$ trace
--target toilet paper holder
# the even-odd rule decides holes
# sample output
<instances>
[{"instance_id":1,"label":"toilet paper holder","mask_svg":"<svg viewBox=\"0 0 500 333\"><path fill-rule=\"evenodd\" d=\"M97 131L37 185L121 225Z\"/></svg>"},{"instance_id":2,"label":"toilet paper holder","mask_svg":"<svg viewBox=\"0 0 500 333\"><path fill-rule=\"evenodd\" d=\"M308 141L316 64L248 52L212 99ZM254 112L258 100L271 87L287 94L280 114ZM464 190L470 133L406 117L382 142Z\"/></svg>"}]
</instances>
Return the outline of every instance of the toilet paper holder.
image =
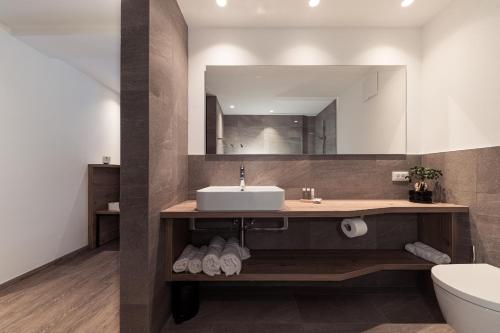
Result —
<instances>
[{"instance_id":1,"label":"toilet paper holder","mask_svg":"<svg viewBox=\"0 0 500 333\"><path fill-rule=\"evenodd\" d=\"M351 231L352 229L350 225L344 225L344 226L347 231ZM366 222L365 220L365 216L360 216L359 218L365 222Z\"/></svg>"},{"instance_id":2,"label":"toilet paper holder","mask_svg":"<svg viewBox=\"0 0 500 333\"><path fill-rule=\"evenodd\" d=\"M340 229L344 235L348 237L348 238L352 238L364 236L368 231L368 228L365 220L365 216L360 216L359 218L355 218L345 219L340 223ZM354 223L355 228L352 227L351 223Z\"/></svg>"}]
</instances>

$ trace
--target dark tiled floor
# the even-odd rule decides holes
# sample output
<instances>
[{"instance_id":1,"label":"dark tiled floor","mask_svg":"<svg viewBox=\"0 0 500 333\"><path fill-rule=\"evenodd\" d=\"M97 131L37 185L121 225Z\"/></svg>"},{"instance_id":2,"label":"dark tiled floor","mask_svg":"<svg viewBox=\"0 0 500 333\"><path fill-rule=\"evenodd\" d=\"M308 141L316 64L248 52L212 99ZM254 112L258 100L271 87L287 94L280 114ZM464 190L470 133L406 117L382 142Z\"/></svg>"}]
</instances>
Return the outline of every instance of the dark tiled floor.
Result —
<instances>
[{"instance_id":1,"label":"dark tiled floor","mask_svg":"<svg viewBox=\"0 0 500 333\"><path fill-rule=\"evenodd\" d=\"M279 332L296 333L357 333L361 332L372 333L454 333L452 329L444 323L438 307L432 300L426 299L417 289L409 288L390 289L352 288L326 288L322 287L286 288L255 287L251 288L237 288L217 287L219 288L203 288L201 307L197 317L180 325L169 322L166 326L164 332L195 333L269 333Z\"/></svg>"}]
</instances>

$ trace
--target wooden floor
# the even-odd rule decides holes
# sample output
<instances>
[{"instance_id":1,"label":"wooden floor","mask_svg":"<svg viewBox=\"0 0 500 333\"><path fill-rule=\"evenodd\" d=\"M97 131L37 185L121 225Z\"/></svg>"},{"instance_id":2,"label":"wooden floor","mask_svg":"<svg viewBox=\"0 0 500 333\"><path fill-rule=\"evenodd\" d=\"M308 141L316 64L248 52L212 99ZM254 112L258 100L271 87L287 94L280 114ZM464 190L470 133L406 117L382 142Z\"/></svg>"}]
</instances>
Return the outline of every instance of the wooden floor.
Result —
<instances>
[{"instance_id":1,"label":"wooden floor","mask_svg":"<svg viewBox=\"0 0 500 333\"><path fill-rule=\"evenodd\" d=\"M0 333L69 332L110 333L119 332L119 252L112 247L107 247L97 251L90 251L66 262L53 266L4 289L0 289Z\"/></svg>"}]
</instances>

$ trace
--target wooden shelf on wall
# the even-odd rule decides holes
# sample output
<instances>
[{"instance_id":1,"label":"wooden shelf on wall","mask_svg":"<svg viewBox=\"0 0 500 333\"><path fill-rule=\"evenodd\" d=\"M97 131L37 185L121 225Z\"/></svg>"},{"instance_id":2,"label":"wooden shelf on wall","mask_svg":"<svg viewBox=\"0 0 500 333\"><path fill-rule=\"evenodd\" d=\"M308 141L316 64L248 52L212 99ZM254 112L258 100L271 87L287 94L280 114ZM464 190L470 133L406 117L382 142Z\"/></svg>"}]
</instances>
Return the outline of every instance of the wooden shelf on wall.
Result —
<instances>
[{"instance_id":1,"label":"wooden shelf on wall","mask_svg":"<svg viewBox=\"0 0 500 333\"><path fill-rule=\"evenodd\" d=\"M220 211L216 212L198 211L196 208L196 201L186 201L165 210L161 213L161 217L166 219L175 218L209 218L260 217L352 217L366 215L389 214L400 213L398 214L415 213L468 213L468 207L466 206L445 203L423 204L413 203L406 200L324 200L321 204L307 203L296 200L285 200L284 209L277 211L269 211L263 212L259 211L241 212Z\"/></svg>"},{"instance_id":2,"label":"wooden shelf on wall","mask_svg":"<svg viewBox=\"0 0 500 333\"><path fill-rule=\"evenodd\" d=\"M88 164L88 238L89 248L96 248L98 244L103 244L119 237L119 212L111 212L107 210L108 202L115 202L119 201L120 195L120 165ZM101 224L100 229L96 224Z\"/></svg>"},{"instance_id":3,"label":"wooden shelf on wall","mask_svg":"<svg viewBox=\"0 0 500 333\"><path fill-rule=\"evenodd\" d=\"M120 165L112 164L90 164L87 166L94 168L115 168L119 169L120 167Z\"/></svg>"},{"instance_id":4,"label":"wooden shelf on wall","mask_svg":"<svg viewBox=\"0 0 500 333\"><path fill-rule=\"evenodd\" d=\"M118 211L103 210L99 210L94 213L97 215L120 215L120 212Z\"/></svg>"},{"instance_id":5,"label":"wooden shelf on wall","mask_svg":"<svg viewBox=\"0 0 500 333\"><path fill-rule=\"evenodd\" d=\"M422 260L403 250L253 250L251 259L244 261L241 274L227 277L223 275L212 277L202 274L193 274L185 273L179 274L171 273L171 281L342 281L385 270L429 270L433 267L432 263Z\"/></svg>"}]
</instances>

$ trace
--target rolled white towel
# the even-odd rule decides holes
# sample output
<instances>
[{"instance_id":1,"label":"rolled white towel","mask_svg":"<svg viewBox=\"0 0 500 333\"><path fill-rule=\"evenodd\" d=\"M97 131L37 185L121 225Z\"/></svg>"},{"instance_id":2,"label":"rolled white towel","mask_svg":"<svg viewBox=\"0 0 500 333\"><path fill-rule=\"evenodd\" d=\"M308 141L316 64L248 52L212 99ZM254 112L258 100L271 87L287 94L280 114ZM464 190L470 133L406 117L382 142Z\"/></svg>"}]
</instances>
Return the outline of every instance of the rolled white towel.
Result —
<instances>
[{"instance_id":1,"label":"rolled white towel","mask_svg":"<svg viewBox=\"0 0 500 333\"><path fill-rule=\"evenodd\" d=\"M243 260L246 260L250 258L251 256L250 251L247 247L239 247L242 261Z\"/></svg>"},{"instance_id":2,"label":"rolled white towel","mask_svg":"<svg viewBox=\"0 0 500 333\"><path fill-rule=\"evenodd\" d=\"M208 248L207 246L202 246L189 262L188 265L188 271L193 274L197 274L202 272L203 268L202 263L202 261L207 252Z\"/></svg>"},{"instance_id":3,"label":"rolled white towel","mask_svg":"<svg viewBox=\"0 0 500 333\"><path fill-rule=\"evenodd\" d=\"M413 243L416 247L416 251L419 256L429 261L433 262L437 264L450 264L451 262L451 258L446 254L437 250L426 244L419 242Z\"/></svg>"},{"instance_id":4,"label":"rolled white towel","mask_svg":"<svg viewBox=\"0 0 500 333\"><path fill-rule=\"evenodd\" d=\"M238 240L235 238L230 238L226 243L224 249L220 258L221 268L227 277L228 276L236 274L238 275L241 271L242 263L242 249L239 244Z\"/></svg>"},{"instance_id":5,"label":"rolled white towel","mask_svg":"<svg viewBox=\"0 0 500 333\"><path fill-rule=\"evenodd\" d=\"M185 248L173 265L173 271L176 273L180 273L186 271L189 262L197 252L198 250L197 248L189 244Z\"/></svg>"},{"instance_id":6,"label":"rolled white towel","mask_svg":"<svg viewBox=\"0 0 500 333\"><path fill-rule=\"evenodd\" d=\"M225 240L218 236L215 236L210 242L207 252L203 258L202 263L203 272L210 276L214 276L220 274L220 257L225 245Z\"/></svg>"},{"instance_id":7,"label":"rolled white towel","mask_svg":"<svg viewBox=\"0 0 500 333\"><path fill-rule=\"evenodd\" d=\"M451 258L447 255L425 244L418 242L412 244L405 244L405 250L415 255L416 256L428 261L432 262L436 264L447 264L451 263Z\"/></svg>"},{"instance_id":8,"label":"rolled white towel","mask_svg":"<svg viewBox=\"0 0 500 333\"><path fill-rule=\"evenodd\" d=\"M237 246L238 248L241 259L242 260L246 260L250 258L251 258L250 250L249 248L240 246L237 238L232 237L226 242L230 243L229 242Z\"/></svg>"},{"instance_id":9,"label":"rolled white towel","mask_svg":"<svg viewBox=\"0 0 500 333\"><path fill-rule=\"evenodd\" d=\"M413 255L417 255L416 248L417 247L413 244L409 243L405 245L405 247L406 251L407 251L413 254Z\"/></svg>"}]
</instances>

